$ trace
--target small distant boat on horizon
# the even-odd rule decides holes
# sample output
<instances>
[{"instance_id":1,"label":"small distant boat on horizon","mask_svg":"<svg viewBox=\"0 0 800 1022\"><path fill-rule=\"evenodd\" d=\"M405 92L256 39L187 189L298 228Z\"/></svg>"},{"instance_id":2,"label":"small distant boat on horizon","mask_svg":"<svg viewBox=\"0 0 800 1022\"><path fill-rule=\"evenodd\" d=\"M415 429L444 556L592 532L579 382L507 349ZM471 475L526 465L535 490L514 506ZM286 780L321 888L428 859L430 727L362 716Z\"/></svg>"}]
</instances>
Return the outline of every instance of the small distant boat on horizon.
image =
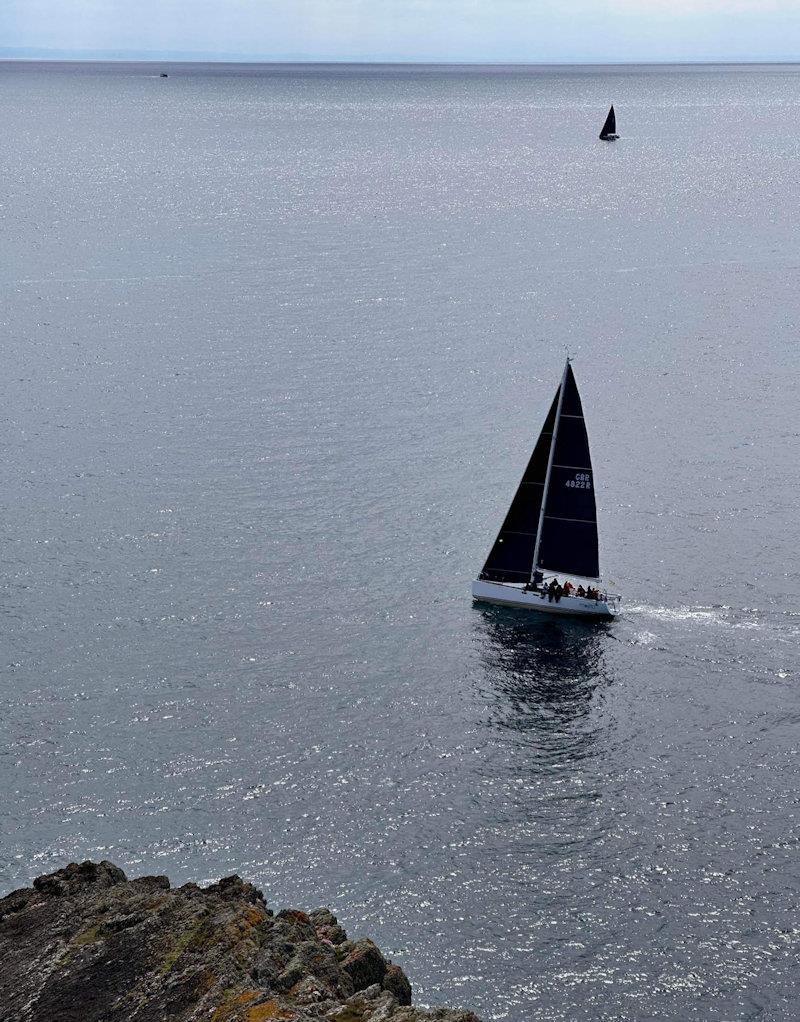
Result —
<instances>
[{"instance_id":1,"label":"small distant boat on horizon","mask_svg":"<svg viewBox=\"0 0 800 1022\"><path fill-rule=\"evenodd\" d=\"M569 358L562 379L529 462L498 535L479 576L471 585L474 600L552 614L609 619L619 614L620 597L606 592L600 581L598 535L593 472L582 405Z\"/></svg>"},{"instance_id":2,"label":"small distant boat on horizon","mask_svg":"<svg viewBox=\"0 0 800 1022\"><path fill-rule=\"evenodd\" d=\"M161 72L160 75L161 78L166 78L168 77L168 73L164 72Z\"/></svg>"},{"instance_id":3,"label":"small distant boat on horizon","mask_svg":"<svg viewBox=\"0 0 800 1022\"><path fill-rule=\"evenodd\" d=\"M616 128L616 118L613 103L610 108L607 116L599 136L599 140L610 141L619 139Z\"/></svg>"}]
</instances>

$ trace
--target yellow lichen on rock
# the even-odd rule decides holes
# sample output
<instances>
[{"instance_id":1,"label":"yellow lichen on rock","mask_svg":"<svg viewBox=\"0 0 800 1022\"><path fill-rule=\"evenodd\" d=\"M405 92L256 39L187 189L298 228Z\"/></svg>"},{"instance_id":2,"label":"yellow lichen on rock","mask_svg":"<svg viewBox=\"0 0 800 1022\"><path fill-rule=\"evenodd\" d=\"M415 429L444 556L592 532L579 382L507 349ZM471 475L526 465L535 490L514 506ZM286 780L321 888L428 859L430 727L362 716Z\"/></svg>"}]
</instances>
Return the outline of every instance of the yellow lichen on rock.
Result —
<instances>
[{"instance_id":1,"label":"yellow lichen on rock","mask_svg":"<svg viewBox=\"0 0 800 1022\"><path fill-rule=\"evenodd\" d=\"M268 1020L290 1020L296 1017L295 1015L282 1009L275 1001L271 1001L251 1007L248 1011L246 1018L246 1022L268 1022Z\"/></svg>"},{"instance_id":2,"label":"yellow lichen on rock","mask_svg":"<svg viewBox=\"0 0 800 1022\"><path fill-rule=\"evenodd\" d=\"M72 864L0 899L0 1022L49 1022L90 1017L108 1022L162 1022L167 1018L177 1022L479 1022L471 1013L440 1010L433 1014L411 1008L411 985L400 967L392 964L368 938L351 941L330 910L270 912L262 893L235 875L203 888L191 883L174 890L165 876L142 877L130 882L113 862Z\"/></svg>"}]
</instances>

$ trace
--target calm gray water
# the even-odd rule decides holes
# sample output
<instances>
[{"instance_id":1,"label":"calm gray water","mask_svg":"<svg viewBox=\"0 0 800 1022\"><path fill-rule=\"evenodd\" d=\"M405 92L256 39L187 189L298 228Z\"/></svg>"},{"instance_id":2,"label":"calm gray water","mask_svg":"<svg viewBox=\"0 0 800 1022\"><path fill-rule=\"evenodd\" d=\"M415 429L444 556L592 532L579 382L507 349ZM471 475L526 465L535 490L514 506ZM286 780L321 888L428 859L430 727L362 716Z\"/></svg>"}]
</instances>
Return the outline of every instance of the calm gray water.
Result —
<instances>
[{"instance_id":1,"label":"calm gray water","mask_svg":"<svg viewBox=\"0 0 800 1022\"><path fill-rule=\"evenodd\" d=\"M134 874L165 871L176 882L238 872L262 886L273 905L331 905L352 932L371 934L409 970L419 1002L466 1004L489 1020L794 1020L800 1012L797 959L800 946L800 589L798 516L800 263L800 68L426 69L243 69L75 68L0 65L1 469L0 891L76 859L109 857ZM597 477L603 566L625 596L625 618L598 628L472 607L468 588L493 539L559 379L567 346L583 393ZM595 140L612 99L623 138L613 146Z\"/></svg>"}]
</instances>

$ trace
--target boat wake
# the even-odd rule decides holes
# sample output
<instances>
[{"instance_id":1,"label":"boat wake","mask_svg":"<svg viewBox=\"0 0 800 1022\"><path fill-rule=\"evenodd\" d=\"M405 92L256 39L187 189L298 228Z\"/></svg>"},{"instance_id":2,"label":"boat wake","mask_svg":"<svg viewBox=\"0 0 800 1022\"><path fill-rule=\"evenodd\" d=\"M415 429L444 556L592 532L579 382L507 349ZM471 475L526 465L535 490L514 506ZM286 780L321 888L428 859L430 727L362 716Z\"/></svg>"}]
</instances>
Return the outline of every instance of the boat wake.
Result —
<instances>
[{"instance_id":1,"label":"boat wake","mask_svg":"<svg viewBox=\"0 0 800 1022\"><path fill-rule=\"evenodd\" d=\"M641 604L625 606L625 616L637 615L665 622L677 622L694 621L724 628L755 629L765 628L767 624L762 612L754 608L735 609L725 605L703 606L684 606L672 607Z\"/></svg>"},{"instance_id":2,"label":"boat wake","mask_svg":"<svg viewBox=\"0 0 800 1022\"><path fill-rule=\"evenodd\" d=\"M621 632L619 639L652 652L661 652L688 664L699 665L705 671L720 669L742 671L762 681L783 680L800 676L796 654L800 629L800 616L797 612L778 608L732 607L726 605L669 607L661 605L636 604L625 608L623 620L628 620L629 629ZM752 659L756 648L759 656Z\"/></svg>"},{"instance_id":3,"label":"boat wake","mask_svg":"<svg viewBox=\"0 0 800 1022\"><path fill-rule=\"evenodd\" d=\"M642 604L635 604L624 607L624 615L636 624L637 620L679 625L688 623L708 626L714 628L761 633L768 633L771 641L782 643L795 642L800 634L800 616L799 612L774 608L764 609L753 607L734 608L726 605L672 607Z\"/></svg>"}]
</instances>

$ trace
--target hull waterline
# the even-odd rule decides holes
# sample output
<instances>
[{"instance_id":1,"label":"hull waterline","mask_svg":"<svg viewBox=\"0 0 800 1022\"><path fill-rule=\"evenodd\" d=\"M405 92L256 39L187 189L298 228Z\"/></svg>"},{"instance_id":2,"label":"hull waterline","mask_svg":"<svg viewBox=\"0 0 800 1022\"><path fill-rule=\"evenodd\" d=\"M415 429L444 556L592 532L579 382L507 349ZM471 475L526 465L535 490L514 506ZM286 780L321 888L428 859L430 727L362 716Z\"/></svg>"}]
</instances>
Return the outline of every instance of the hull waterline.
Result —
<instances>
[{"instance_id":1,"label":"hull waterline","mask_svg":"<svg viewBox=\"0 0 800 1022\"><path fill-rule=\"evenodd\" d=\"M596 600L573 596L562 596L559 601L550 601L543 591L526 591L522 585L489 582L477 580L472 583L472 597L477 601L547 614L608 620L615 618L619 613L619 598L609 597L605 600Z\"/></svg>"}]
</instances>

